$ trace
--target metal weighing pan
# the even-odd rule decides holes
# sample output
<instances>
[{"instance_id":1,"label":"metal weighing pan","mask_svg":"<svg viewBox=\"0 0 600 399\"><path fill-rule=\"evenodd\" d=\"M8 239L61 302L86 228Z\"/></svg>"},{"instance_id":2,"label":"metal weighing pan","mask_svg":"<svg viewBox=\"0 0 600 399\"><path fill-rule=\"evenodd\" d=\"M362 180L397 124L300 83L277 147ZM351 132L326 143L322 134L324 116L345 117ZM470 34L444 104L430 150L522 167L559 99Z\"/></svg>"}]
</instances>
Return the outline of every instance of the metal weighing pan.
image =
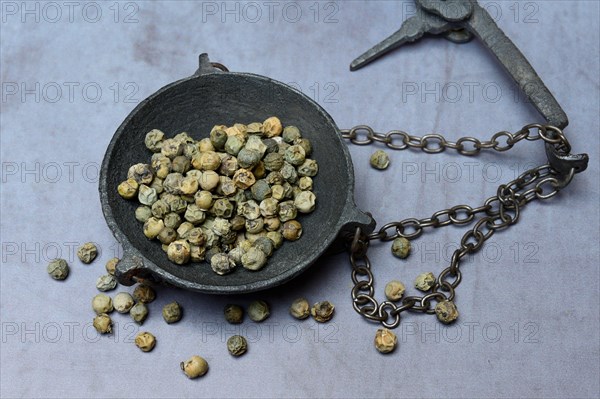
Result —
<instances>
[{"instance_id":1,"label":"metal weighing pan","mask_svg":"<svg viewBox=\"0 0 600 399\"><path fill-rule=\"evenodd\" d=\"M123 285L132 285L139 279L152 279L199 292L224 294L244 293L266 289L287 282L305 270L331 247L340 247L338 238L341 232L360 226L364 232L371 232L374 227L373 218L358 210L354 202L354 173L349 153L336 124L323 108L302 93L282 83L260 75L224 71L211 64L206 54L201 54L199 70L192 76L167 85L140 103L118 128L107 149L101 168L99 188L102 208L107 224L123 248L123 256L117 267L116 276ZM117 193L117 185L126 178L129 167L137 162L149 163L152 153L143 146L146 132L158 128L170 137L185 130L196 139L206 137L215 124L247 123L263 120L271 116L278 116L284 125L294 125L313 143L314 151L311 157L317 160L320 169L314 180L314 191L317 197L317 205L314 212L299 218L303 226L303 236L296 242L287 242L275 252L263 269L255 272L239 267L229 274L222 276L215 274L206 262L177 265L169 261L158 242L147 240L142 231L142 225L135 218L136 201L123 200Z\"/></svg>"}]
</instances>

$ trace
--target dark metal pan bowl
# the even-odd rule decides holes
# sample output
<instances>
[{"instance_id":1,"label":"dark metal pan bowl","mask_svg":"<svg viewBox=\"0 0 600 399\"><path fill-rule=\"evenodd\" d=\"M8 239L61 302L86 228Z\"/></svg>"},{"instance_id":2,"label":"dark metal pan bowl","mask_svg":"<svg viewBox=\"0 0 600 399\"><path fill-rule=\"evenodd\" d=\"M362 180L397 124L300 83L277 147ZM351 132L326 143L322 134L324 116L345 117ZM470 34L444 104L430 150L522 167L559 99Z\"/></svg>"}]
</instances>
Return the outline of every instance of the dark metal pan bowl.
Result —
<instances>
[{"instance_id":1,"label":"dark metal pan bowl","mask_svg":"<svg viewBox=\"0 0 600 399\"><path fill-rule=\"evenodd\" d=\"M371 232L374 224L371 218L357 209L353 200L354 180L353 166L347 149L341 138L340 131L330 116L314 101L291 87L263 76L244 73L224 72L214 67L204 53L200 58L200 67L194 75L167 85L140 103L118 128L107 149L101 169L99 187L102 209L108 225L123 248L123 256L117 267L117 277L122 284L130 285L139 279L154 279L192 290L209 293L242 293L266 289L286 282L305 270L331 246L342 231L348 231L358 225ZM312 157L319 163L319 172L314 181L314 190L317 197L317 206L313 213L300 217L304 233L300 240L286 243L276 251L262 270L254 272L239 267L228 275L219 276L205 263L194 263L182 266L170 262L157 241L149 241L143 234L141 225L134 216L137 201L125 201L117 194L117 185L126 178L129 166L139 162L148 163L152 154L143 145L145 134L152 129L160 129L169 137L184 131L197 139L207 136L213 126L219 124L248 123L276 115L287 125L296 125L313 144L314 150Z\"/></svg>"}]
</instances>

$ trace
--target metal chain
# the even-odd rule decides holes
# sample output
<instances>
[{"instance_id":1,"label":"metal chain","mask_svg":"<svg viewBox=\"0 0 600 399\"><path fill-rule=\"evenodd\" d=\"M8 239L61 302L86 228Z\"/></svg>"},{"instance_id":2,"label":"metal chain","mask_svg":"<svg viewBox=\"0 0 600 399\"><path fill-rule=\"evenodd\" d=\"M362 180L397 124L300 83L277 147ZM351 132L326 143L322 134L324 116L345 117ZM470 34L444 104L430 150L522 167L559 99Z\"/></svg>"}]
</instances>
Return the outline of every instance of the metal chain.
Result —
<instances>
[{"instance_id":1,"label":"metal chain","mask_svg":"<svg viewBox=\"0 0 600 399\"><path fill-rule=\"evenodd\" d=\"M420 219L411 218L385 224L378 231L365 235L359 227L348 238L353 285L352 296L354 309L366 319L380 323L387 328L394 328L399 325L401 312L409 311L433 314L432 301L454 300L455 290L462 278L460 263L464 257L479 250L496 231L504 229L518 222L521 209L530 201L551 198L569 184L575 172L572 168L568 176L562 176L548 164L527 171L511 182L499 186L496 195L487 199L482 206L475 208L463 204L436 212L431 217ZM482 215L473 227L463 235L459 248L453 253L450 265L439 274L433 287L423 296L410 296L403 298L400 304L388 301L378 302L374 297L374 280L367 252L371 240L389 241L402 236L409 240L419 237L427 227L437 228L450 225L466 225L474 222L478 215ZM362 125L341 132L343 137L358 145L365 145L377 142L383 143L393 149L418 148L428 153L439 153L450 147L465 155L475 155L483 149L506 151L522 140L534 141L540 139L553 145L559 151L569 153L571 146L561 130L551 125L529 124L514 134L504 131L494 134L491 140L482 142L474 137L463 137L454 143L437 134L431 134L420 137L413 136L401 131L391 131L385 134L375 133L370 127ZM464 143L471 143L473 148L467 149ZM503 144L497 140L502 137L506 138ZM401 137L400 144L395 137ZM532 129L538 129L534 135Z\"/></svg>"},{"instance_id":2,"label":"metal chain","mask_svg":"<svg viewBox=\"0 0 600 399\"><path fill-rule=\"evenodd\" d=\"M456 150L459 154L471 156L479 154L481 150L491 149L500 152L507 151L520 141L524 140L533 141L541 139L546 142L555 145L560 152L570 153L571 147L561 129L550 125L528 124L515 133L501 131L494 134L490 140L482 141L473 137L462 137L455 142L449 141L439 134L429 134L422 136L414 136L399 130L393 130L386 133L376 133L371 127L364 125L359 125L350 129L342 130L342 138L349 139L352 144L359 145L367 145L377 142L384 144L391 149L397 150L412 149L418 149L431 154L444 152L447 148ZM532 130L537 130L533 135Z\"/></svg>"}]
</instances>

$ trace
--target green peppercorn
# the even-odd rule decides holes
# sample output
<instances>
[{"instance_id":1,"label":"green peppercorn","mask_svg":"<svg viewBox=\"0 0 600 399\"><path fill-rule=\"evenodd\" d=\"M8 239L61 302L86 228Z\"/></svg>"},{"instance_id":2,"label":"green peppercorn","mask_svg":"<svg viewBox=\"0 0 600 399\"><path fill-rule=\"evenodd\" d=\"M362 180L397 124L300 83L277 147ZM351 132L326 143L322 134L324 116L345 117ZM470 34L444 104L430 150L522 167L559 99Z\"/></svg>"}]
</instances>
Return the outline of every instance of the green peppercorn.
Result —
<instances>
[{"instance_id":1,"label":"green peppercorn","mask_svg":"<svg viewBox=\"0 0 600 399\"><path fill-rule=\"evenodd\" d=\"M297 215L297 209L295 205L294 206L294 201L284 201L279 204L279 213L278 211L279 218L282 222L286 222L290 220L295 219Z\"/></svg>"},{"instance_id":2,"label":"green peppercorn","mask_svg":"<svg viewBox=\"0 0 600 399\"><path fill-rule=\"evenodd\" d=\"M455 321L458 317L459 313L454 302L447 300L439 301L435 307L435 312L438 319L445 324L449 324Z\"/></svg>"},{"instance_id":3,"label":"green peppercorn","mask_svg":"<svg viewBox=\"0 0 600 399\"><path fill-rule=\"evenodd\" d=\"M330 320L333 316L335 306L328 301L316 302L311 309L311 314L316 321L321 322L326 322Z\"/></svg>"},{"instance_id":4,"label":"green peppercorn","mask_svg":"<svg viewBox=\"0 0 600 399\"><path fill-rule=\"evenodd\" d=\"M190 243L190 245L202 246L205 244L206 240L206 236L203 229L195 227L185 232L181 237Z\"/></svg>"},{"instance_id":5,"label":"green peppercorn","mask_svg":"<svg viewBox=\"0 0 600 399\"><path fill-rule=\"evenodd\" d=\"M209 170L202 173L202 177L200 180L200 186L202 190L209 191L213 190L214 188L218 186L220 181L220 177L218 173L214 171L210 170Z\"/></svg>"},{"instance_id":6,"label":"green peppercorn","mask_svg":"<svg viewBox=\"0 0 600 399\"><path fill-rule=\"evenodd\" d=\"M299 213L310 213L315 209L315 205L316 197L313 192L309 191L302 191L294 198L294 205Z\"/></svg>"},{"instance_id":7,"label":"green peppercorn","mask_svg":"<svg viewBox=\"0 0 600 399\"><path fill-rule=\"evenodd\" d=\"M262 123L258 122L254 122L247 125L247 133L250 135L262 135Z\"/></svg>"},{"instance_id":8,"label":"green peppercorn","mask_svg":"<svg viewBox=\"0 0 600 399\"><path fill-rule=\"evenodd\" d=\"M399 301L403 296L405 291L405 287L402 282L395 280L391 280L393 281L388 282L385 288L385 294L386 298L390 301Z\"/></svg>"},{"instance_id":9,"label":"green peppercorn","mask_svg":"<svg viewBox=\"0 0 600 399\"><path fill-rule=\"evenodd\" d=\"M245 224L245 228L248 233L255 234L259 233L263 230L264 226L264 222L262 218L259 218L251 220L246 220Z\"/></svg>"},{"instance_id":10,"label":"green peppercorn","mask_svg":"<svg viewBox=\"0 0 600 399\"><path fill-rule=\"evenodd\" d=\"M164 223L162 219L158 219L154 217L150 217L144 224L143 230L144 234L147 238L152 239L156 238L160 232L165 228Z\"/></svg>"},{"instance_id":11,"label":"green peppercorn","mask_svg":"<svg viewBox=\"0 0 600 399\"><path fill-rule=\"evenodd\" d=\"M208 364L205 359L199 356L192 356L189 360L180 363L180 366L186 376L191 379L197 378L202 376L206 374L208 370Z\"/></svg>"},{"instance_id":12,"label":"green peppercorn","mask_svg":"<svg viewBox=\"0 0 600 399\"><path fill-rule=\"evenodd\" d=\"M177 240L170 243L168 248L167 255L168 259L173 262L180 265L184 264L189 262L190 256L190 244L185 240Z\"/></svg>"},{"instance_id":13,"label":"green peppercorn","mask_svg":"<svg viewBox=\"0 0 600 399\"><path fill-rule=\"evenodd\" d=\"M394 239L391 249L393 255L399 258L403 259L407 258L410 253L411 248L410 241L404 237L401 237Z\"/></svg>"},{"instance_id":14,"label":"green peppercorn","mask_svg":"<svg viewBox=\"0 0 600 399\"><path fill-rule=\"evenodd\" d=\"M66 279L69 273L69 267L65 259L54 259L48 264L47 269L48 274L55 280L62 280Z\"/></svg>"},{"instance_id":15,"label":"green peppercorn","mask_svg":"<svg viewBox=\"0 0 600 399\"><path fill-rule=\"evenodd\" d=\"M167 244L167 245L171 243L177 239L177 235L176 231L172 228L166 227L164 227L158 235L157 237L159 241L163 244Z\"/></svg>"},{"instance_id":16,"label":"green peppercorn","mask_svg":"<svg viewBox=\"0 0 600 399\"><path fill-rule=\"evenodd\" d=\"M382 328L377 330L375 337L374 342L376 348L379 352L384 354L392 352L395 348L397 344L397 338L395 334L391 331L386 328Z\"/></svg>"},{"instance_id":17,"label":"green peppercorn","mask_svg":"<svg viewBox=\"0 0 600 399\"><path fill-rule=\"evenodd\" d=\"M206 152L208 150L214 150L211 143L209 141L208 144L211 147L208 149L206 149L204 138L201 142L197 143L188 143L184 144L183 152L183 156L185 156L188 160L188 161L192 159L195 155L201 152L201 148L205 148Z\"/></svg>"},{"instance_id":18,"label":"green peppercorn","mask_svg":"<svg viewBox=\"0 0 600 399\"><path fill-rule=\"evenodd\" d=\"M299 176L303 176L314 177L318 172L318 165L316 161L312 159L306 159L303 164L298 167L297 171Z\"/></svg>"},{"instance_id":19,"label":"green peppercorn","mask_svg":"<svg viewBox=\"0 0 600 399\"><path fill-rule=\"evenodd\" d=\"M249 270L256 271L261 269L265 266L267 259L266 255L263 251L256 247L251 247L248 251L243 254L241 260L243 267Z\"/></svg>"},{"instance_id":20,"label":"green peppercorn","mask_svg":"<svg viewBox=\"0 0 600 399\"><path fill-rule=\"evenodd\" d=\"M260 209L258 204L252 200L248 200L250 201L243 202L238 205L238 214L245 217L247 219L252 220L257 219L260 215Z\"/></svg>"},{"instance_id":21,"label":"green peppercorn","mask_svg":"<svg viewBox=\"0 0 600 399\"><path fill-rule=\"evenodd\" d=\"M277 200L273 198L266 198L260 202L259 208L262 216L266 217L270 217L275 216L278 214L279 206L279 204Z\"/></svg>"},{"instance_id":22,"label":"green peppercorn","mask_svg":"<svg viewBox=\"0 0 600 399\"><path fill-rule=\"evenodd\" d=\"M227 196L231 196L237 192L237 188L231 178L225 176L221 176L220 179L219 184L217 187L217 193L221 195Z\"/></svg>"},{"instance_id":23,"label":"green peppercorn","mask_svg":"<svg viewBox=\"0 0 600 399\"><path fill-rule=\"evenodd\" d=\"M156 192L156 190L143 184L141 184L139 189L138 192L138 200L140 204L147 205L151 205L155 203L158 199L158 195Z\"/></svg>"},{"instance_id":24,"label":"green peppercorn","mask_svg":"<svg viewBox=\"0 0 600 399\"><path fill-rule=\"evenodd\" d=\"M162 142L161 151L162 154L172 160L177 156L181 155L183 152L184 143L178 140L174 139L166 139Z\"/></svg>"},{"instance_id":25,"label":"green peppercorn","mask_svg":"<svg viewBox=\"0 0 600 399\"><path fill-rule=\"evenodd\" d=\"M133 297L129 293L125 292L121 292L116 294L113 300L113 305L115 310L119 313L128 313L133 306L134 302Z\"/></svg>"},{"instance_id":26,"label":"green peppercorn","mask_svg":"<svg viewBox=\"0 0 600 399\"><path fill-rule=\"evenodd\" d=\"M181 174L185 173L189 170L190 170L191 165L190 160L189 158L183 155L178 155L180 156L177 156L172 160L171 169L174 172L181 173Z\"/></svg>"},{"instance_id":27,"label":"green peppercorn","mask_svg":"<svg viewBox=\"0 0 600 399\"><path fill-rule=\"evenodd\" d=\"M249 149L245 148L242 148L237 155L238 164L241 168L250 169L254 167L261 159L261 154L256 150Z\"/></svg>"},{"instance_id":28,"label":"green peppercorn","mask_svg":"<svg viewBox=\"0 0 600 399\"><path fill-rule=\"evenodd\" d=\"M274 171L270 173L269 173L265 179L269 185L283 185L287 182L285 180L279 171Z\"/></svg>"},{"instance_id":29,"label":"green peppercorn","mask_svg":"<svg viewBox=\"0 0 600 399\"><path fill-rule=\"evenodd\" d=\"M180 224L180 225L177 229L177 234L181 237L182 237L190 230L194 228L194 225L189 222L184 222Z\"/></svg>"},{"instance_id":30,"label":"green peppercorn","mask_svg":"<svg viewBox=\"0 0 600 399\"><path fill-rule=\"evenodd\" d=\"M247 350L247 343L246 339L242 336L238 335L235 335L230 337L227 341L227 347L230 354L237 357L243 355Z\"/></svg>"},{"instance_id":31,"label":"green peppercorn","mask_svg":"<svg viewBox=\"0 0 600 399\"><path fill-rule=\"evenodd\" d=\"M113 257L115 258L111 258L105 265L105 268L108 273L109 274L114 275L115 273L116 267L119 261L119 258Z\"/></svg>"},{"instance_id":32,"label":"green peppercorn","mask_svg":"<svg viewBox=\"0 0 600 399\"><path fill-rule=\"evenodd\" d=\"M415 288L425 292L430 290L433 286L435 283L436 279L432 272L426 272L428 273L423 273L417 276L416 280L415 281Z\"/></svg>"},{"instance_id":33,"label":"green peppercorn","mask_svg":"<svg viewBox=\"0 0 600 399\"><path fill-rule=\"evenodd\" d=\"M310 306L308 300L304 298L297 298L292 304L289 311L291 315L295 318L300 320L305 319L310 315Z\"/></svg>"},{"instance_id":34,"label":"green peppercorn","mask_svg":"<svg viewBox=\"0 0 600 399\"><path fill-rule=\"evenodd\" d=\"M162 312L163 318L166 323L170 324L175 323L181 320L182 314L182 309L180 305L176 302L171 302L163 307Z\"/></svg>"},{"instance_id":35,"label":"green peppercorn","mask_svg":"<svg viewBox=\"0 0 600 399\"><path fill-rule=\"evenodd\" d=\"M281 226L281 222L277 216L272 216L274 217L266 217L263 219L264 223L264 227L267 231L272 232L279 230L280 226Z\"/></svg>"},{"instance_id":36,"label":"green peppercorn","mask_svg":"<svg viewBox=\"0 0 600 399\"><path fill-rule=\"evenodd\" d=\"M138 301L145 304L152 302L156 298L156 294L153 288L147 285L140 284L135 287L133 294L133 297Z\"/></svg>"},{"instance_id":37,"label":"green peppercorn","mask_svg":"<svg viewBox=\"0 0 600 399\"><path fill-rule=\"evenodd\" d=\"M313 150L311 142L308 139L304 138L300 138L294 141L294 145L298 145L302 147L303 148L305 152L305 156L307 157L311 155Z\"/></svg>"},{"instance_id":38,"label":"green peppercorn","mask_svg":"<svg viewBox=\"0 0 600 399\"><path fill-rule=\"evenodd\" d=\"M182 179L180 185L180 190L182 194L187 195L193 195L198 191L199 187L199 183L197 178L193 176L187 176Z\"/></svg>"},{"instance_id":39,"label":"green peppercorn","mask_svg":"<svg viewBox=\"0 0 600 399\"><path fill-rule=\"evenodd\" d=\"M102 276L101 276L97 279L96 286L98 290L103 292L112 290L116 288L117 284L117 280L113 275L107 274Z\"/></svg>"},{"instance_id":40,"label":"green peppercorn","mask_svg":"<svg viewBox=\"0 0 600 399\"><path fill-rule=\"evenodd\" d=\"M274 244L272 240L267 237L260 237L258 238L257 238L253 245L260 250L265 253L267 257L271 256L274 250Z\"/></svg>"},{"instance_id":41,"label":"green peppercorn","mask_svg":"<svg viewBox=\"0 0 600 399\"><path fill-rule=\"evenodd\" d=\"M206 215L204 211L200 208L194 204L190 204L187 208L184 215L184 219L191 223L195 225L202 223L205 219Z\"/></svg>"},{"instance_id":42,"label":"green peppercorn","mask_svg":"<svg viewBox=\"0 0 600 399\"><path fill-rule=\"evenodd\" d=\"M135 214L136 220L143 223L147 221L152 215L152 211L150 207L142 205L137 208L136 209Z\"/></svg>"},{"instance_id":43,"label":"green peppercorn","mask_svg":"<svg viewBox=\"0 0 600 399\"><path fill-rule=\"evenodd\" d=\"M279 171L283 177L288 183L292 184L296 184L298 180L298 173L295 167L289 163L284 161L284 164L280 171Z\"/></svg>"},{"instance_id":44,"label":"green peppercorn","mask_svg":"<svg viewBox=\"0 0 600 399\"><path fill-rule=\"evenodd\" d=\"M211 257L210 262L212 268L214 272L220 275L223 275L231 272L236 266L235 262L226 254L222 253L217 253Z\"/></svg>"},{"instance_id":45,"label":"green peppercorn","mask_svg":"<svg viewBox=\"0 0 600 399\"><path fill-rule=\"evenodd\" d=\"M151 165L155 174L155 176L161 179L165 179L168 174L170 173L171 169L171 160L167 157L159 153L153 156ZM164 186L164 181L163 184Z\"/></svg>"},{"instance_id":46,"label":"green peppercorn","mask_svg":"<svg viewBox=\"0 0 600 399\"><path fill-rule=\"evenodd\" d=\"M207 170L213 171L217 170L220 166L221 162L221 158L216 152L212 151L208 151L200 154L200 166L198 169L205 171L209 171Z\"/></svg>"},{"instance_id":47,"label":"green peppercorn","mask_svg":"<svg viewBox=\"0 0 600 399\"><path fill-rule=\"evenodd\" d=\"M275 140L271 138L267 138L263 139L263 144L267 147L265 153L265 154L276 153L279 151L279 146L276 140Z\"/></svg>"},{"instance_id":48,"label":"green peppercorn","mask_svg":"<svg viewBox=\"0 0 600 399\"><path fill-rule=\"evenodd\" d=\"M242 216L238 215L236 215L230 219L231 227L232 231L238 231L244 228L245 226L245 220Z\"/></svg>"},{"instance_id":49,"label":"green peppercorn","mask_svg":"<svg viewBox=\"0 0 600 399\"><path fill-rule=\"evenodd\" d=\"M212 194L208 191L204 190L200 191L199 191L194 195L195 203L199 208L203 210L207 210L210 209L213 204L213 198Z\"/></svg>"},{"instance_id":50,"label":"green peppercorn","mask_svg":"<svg viewBox=\"0 0 600 399\"><path fill-rule=\"evenodd\" d=\"M261 201L267 198L271 197L272 193L271 188L265 179L261 179L256 182L250 189L253 197L256 201Z\"/></svg>"},{"instance_id":51,"label":"green peppercorn","mask_svg":"<svg viewBox=\"0 0 600 399\"><path fill-rule=\"evenodd\" d=\"M137 347L144 352L149 352L155 347L156 343L156 338L151 333L147 332L139 332L136 336L134 341Z\"/></svg>"},{"instance_id":52,"label":"green peppercorn","mask_svg":"<svg viewBox=\"0 0 600 399\"><path fill-rule=\"evenodd\" d=\"M376 169L381 170L387 169L389 165L390 161L388 154L384 151L380 150L376 150L371 156L370 161L371 166Z\"/></svg>"},{"instance_id":53,"label":"green peppercorn","mask_svg":"<svg viewBox=\"0 0 600 399\"><path fill-rule=\"evenodd\" d=\"M151 165L139 163L130 167L128 171L127 178L129 179L133 179L139 184L145 184L147 185L151 183L154 176L153 169L152 171Z\"/></svg>"},{"instance_id":54,"label":"green peppercorn","mask_svg":"<svg viewBox=\"0 0 600 399\"><path fill-rule=\"evenodd\" d=\"M99 333L104 334L108 334L112 332L112 320L107 314L103 313L96 316L93 321L93 325L94 327Z\"/></svg>"},{"instance_id":55,"label":"green peppercorn","mask_svg":"<svg viewBox=\"0 0 600 399\"><path fill-rule=\"evenodd\" d=\"M145 139L145 144L148 149L153 152L156 153L160 152L161 150L162 143L165 137L164 133L158 129L154 129L146 134Z\"/></svg>"},{"instance_id":56,"label":"green peppercorn","mask_svg":"<svg viewBox=\"0 0 600 399\"><path fill-rule=\"evenodd\" d=\"M242 323L243 319L244 312L242 307L238 305L232 304L227 304L224 309L225 320L231 324L238 324Z\"/></svg>"},{"instance_id":57,"label":"green peppercorn","mask_svg":"<svg viewBox=\"0 0 600 399\"><path fill-rule=\"evenodd\" d=\"M131 318L137 323L141 325L143 324L146 319L148 315L148 310L147 306L143 303L142 302L138 302L131 308L129 313L130 313Z\"/></svg>"},{"instance_id":58,"label":"green peppercorn","mask_svg":"<svg viewBox=\"0 0 600 399\"><path fill-rule=\"evenodd\" d=\"M218 217L216 218L215 218L214 222L211 228L212 231L219 236L226 236L231 230L231 225L227 219Z\"/></svg>"},{"instance_id":59,"label":"green peppercorn","mask_svg":"<svg viewBox=\"0 0 600 399\"><path fill-rule=\"evenodd\" d=\"M257 136L250 136L247 140L244 148L248 150L253 150L259 153L259 158L262 158L266 152L267 146L263 143L261 138ZM239 153L238 156L239 158Z\"/></svg>"},{"instance_id":60,"label":"green peppercorn","mask_svg":"<svg viewBox=\"0 0 600 399\"><path fill-rule=\"evenodd\" d=\"M305 152L303 147L299 145L292 145L286 149L284 155L285 161L292 165L297 166L303 164L306 156Z\"/></svg>"},{"instance_id":61,"label":"green peppercorn","mask_svg":"<svg viewBox=\"0 0 600 399\"><path fill-rule=\"evenodd\" d=\"M205 260L205 257L206 249L204 246L190 245L190 260L193 262L201 262Z\"/></svg>"},{"instance_id":62,"label":"green peppercorn","mask_svg":"<svg viewBox=\"0 0 600 399\"><path fill-rule=\"evenodd\" d=\"M267 232L266 237L270 239L274 244L274 248L276 248L276 249L281 247L283 243L283 238L282 234L278 231L271 231Z\"/></svg>"},{"instance_id":63,"label":"green peppercorn","mask_svg":"<svg viewBox=\"0 0 600 399\"><path fill-rule=\"evenodd\" d=\"M273 152L267 154L264 159L264 166L266 170L271 171L279 171L282 167L284 163L284 159L282 155L277 152Z\"/></svg>"},{"instance_id":64,"label":"green peppercorn","mask_svg":"<svg viewBox=\"0 0 600 399\"><path fill-rule=\"evenodd\" d=\"M247 310L250 319L256 322L261 322L265 320L269 317L270 313L269 306L265 301L257 300L250 303Z\"/></svg>"},{"instance_id":65,"label":"green peppercorn","mask_svg":"<svg viewBox=\"0 0 600 399\"><path fill-rule=\"evenodd\" d=\"M98 253L97 248L95 244L91 242L88 242L79 247L77 253L78 257L83 263L88 264L92 262L96 257Z\"/></svg>"},{"instance_id":66,"label":"green peppercorn","mask_svg":"<svg viewBox=\"0 0 600 399\"><path fill-rule=\"evenodd\" d=\"M164 218L166 214L168 214L171 210L170 206L162 199L160 199L152 204L151 211L151 215L149 216L153 216L160 219ZM146 221L149 219L147 217Z\"/></svg>"},{"instance_id":67,"label":"green peppercorn","mask_svg":"<svg viewBox=\"0 0 600 399\"><path fill-rule=\"evenodd\" d=\"M282 135L283 141L289 144L291 144L296 140L302 137L301 136L299 129L297 127L289 125L289 126L284 127Z\"/></svg>"},{"instance_id":68,"label":"green peppercorn","mask_svg":"<svg viewBox=\"0 0 600 399\"><path fill-rule=\"evenodd\" d=\"M164 220L163 220L165 227L174 228L172 229L177 229L181 224L182 223L181 218L177 213L171 212L164 216Z\"/></svg>"},{"instance_id":69,"label":"green peppercorn","mask_svg":"<svg viewBox=\"0 0 600 399\"><path fill-rule=\"evenodd\" d=\"M210 134L210 141L213 145L215 149L220 150L224 149L225 143L226 143L228 138L227 134L223 129L217 128L218 129L213 129Z\"/></svg>"},{"instance_id":70,"label":"green peppercorn","mask_svg":"<svg viewBox=\"0 0 600 399\"><path fill-rule=\"evenodd\" d=\"M240 189L244 190L252 186L256 181L254 174L249 170L241 168L236 171L233 177L233 181L236 187L240 188Z\"/></svg>"},{"instance_id":71,"label":"green peppercorn","mask_svg":"<svg viewBox=\"0 0 600 399\"><path fill-rule=\"evenodd\" d=\"M104 294L97 294L92 300L92 308L96 314L100 314L104 313L106 314L112 312L114 308L113 309L112 299L108 295Z\"/></svg>"},{"instance_id":72,"label":"green peppercorn","mask_svg":"<svg viewBox=\"0 0 600 399\"><path fill-rule=\"evenodd\" d=\"M226 176L233 176L238 169L238 162L237 160L234 156L228 155L222 159L220 168L219 169L219 173Z\"/></svg>"},{"instance_id":73,"label":"green peppercorn","mask_svg":"<svg viewBox=\"0 0 600 399\"><path fill-rule=\"evenodd\" d=\"M189 143L191 143L195 141L187 132L182 132L175 135L173 139L180 142L184 144Z\"/></svg>"},{"instance_id":74,"label":"green peppercorn","mask_svg":"<svg viewBox=\"0 0 600 399\"><path fill-rule=\"evenodd\" d=\"M177 173L169 173L165 178L163 182L163 187L166 192L172 194L181 194L181 183L184 177L181 173Z\"/></svg>"},{"instance_id":75,"label":"green peppercorn","mask_svg":"<svg viewBox=\"0 0 600 399\"><path fill-rule=\"evenodd\" d=\"M273 116L267 119L263 123L263 136L269 138L281 135L283 129L282 124L279 118Z\"/></svg>"},{"instance_id":76,"label":"green peppercorn","mask_svg":"<svg viewBox=\"0 0 600 399\"><path fill-rule=\"evenodd\" d=\"M157 195L162 193L163 191L164 193L163 179L156 177L155 177L150 185L150 188L154 189L157 194Z\"/></svg>"},{"instance_id":77,"label":"green peppercorn","mask_svg":"<svg viewBox=\"0 0 600 399\"><path fill-rule=\"evenodd\" d=\"M235 156L237 156L243 147L244 145L244 140L236 135L233 135L228 137L224 147L225 151L229 154ZM238 159L238 163L239 165L239 161Z\"/></svg>"}]
</instances>

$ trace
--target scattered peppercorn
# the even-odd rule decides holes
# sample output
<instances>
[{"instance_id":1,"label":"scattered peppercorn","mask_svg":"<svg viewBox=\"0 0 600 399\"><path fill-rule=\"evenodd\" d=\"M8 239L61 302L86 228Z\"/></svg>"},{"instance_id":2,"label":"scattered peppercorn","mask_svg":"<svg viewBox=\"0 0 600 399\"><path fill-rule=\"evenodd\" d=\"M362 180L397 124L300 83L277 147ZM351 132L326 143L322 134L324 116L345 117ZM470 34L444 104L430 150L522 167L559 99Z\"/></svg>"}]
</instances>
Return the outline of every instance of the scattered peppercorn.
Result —
<instances>
[{"instance_id":1,"label":"scattered peppercorn","mask_svg":"<svg viewBox=\"0 0 600 399\"><path fill-rule=\"evenodd\" d=\"M135 340L135 345L139 348L144 352L149 352L155 347L156 343L156 339L154 335L148 332L141 332L136 335Z\"/></svg>"},{"instance_id":2,"label":"scattered peppercorn","mask_svg":"<svg viewBox=\"0 0 600 399\"><path fill-rule=\"evenodd\" d=\"M164 306L162 310L162 314L165 321L169 324L175 323L181 320L182 314L182 309L180 305L176 302L172 302Z\"/></svg>"},{"instance_id":3,"label":"scattered peppercorn","mask_svg":"<svg viewBox=\"0 0 600 399\"><path fill-rule=\"evenodd\" d=\"M376 348L379 352L384 354L392 352L395 348L397 344L397 338L395 334L387 328L382 328L377 330L375 337L374 342Z\"/></svg>"},{"instance_id":4,"label":"scattered peppercorn","mask_svg":"<svg viewBox=\"0 0 600 399\"><path fill-rule=\"evenodd\" d=\"M208 364L205 359L199 356L195 355L186 361L180 363L180 366L185 375L189 378L192 379L202 376L206 374L208 370Z\"/></svg>"},{"instance_id":5,"label":"scattered peppercorn","mask_svg":"<svg viewBox=\"0 0 600 399\"><path fill-rule=\"evenodd\" d=\"M432 288L435 283L436 279L432 272L426 272L428 273L423 273L417 276L415 280L415 288L424 292L428 291Z\"/></svg>"},{"instance_id":6,"label":"scattered peppercorn","mask_svg":"<svg viewBox=\"0 0 600 399\"><path fill-rule=\"evenodd\" d=\"M227 347L230 354L237 357L243 355L247 350L247 343L246 339L242 336L238 335L235 335L230 337L227 341Z\"/></svg>"},{"instance_id":7,"label":"scattered peppercorn","mask_svg":"<svg viewBox=\"0 0 600 399\"><path fill-rule=\"evenodd\" d=\"M77 252L78 258L84 263L88 264L92 262L96 257L98 253L97 248L95 244L91 242L88 242L79 247L78 251Z\"/></svg>"},{"instance_id":8,"label":"scattered peppercorn","mask_svg":"<svg viewBox=\"0 0 600 399\"><path fill-rule=\"evenodd\" d=\"M257 300L250 303L247 310L250 319L256 322L261 322L268 318L270 314L269 305L265 302L261 300Z\"/></svg>"},{"instance_id":9,"label":"scattered peppercorn","mask_svg":"<svg viewBox=\"0 0 600 399\"><path fill-rule=\"evenodd\" d=\"M333 317L335 306L328 301L316 302L311 309L311 314L313 318L317 321L322 323L331 320L332 316Z\"/></svg>"},{"instance_id":10,"label":"scattered peppercorn","mask_svg":"<svg viewBox=\"0 0 600 399\"><path fill-rule=\"evenodd\" d=\"M62 280L66 279L69 273L69 267L65 259L54 259L48 264L47 269L48 274L55 280Z\"/></svg>"},{"instance_id":11,"label":"scattered peppercorn","mask_svg":"<svg viewBox=\"0 0 600 399\"><path fill-rule=\"evenodd\" d=\"M310 306L308 300L304 298L297 298L292 304L290 308L290 313L293 317L301 320L307 318L310 314Z\"/></svg>"}]
</instances>

